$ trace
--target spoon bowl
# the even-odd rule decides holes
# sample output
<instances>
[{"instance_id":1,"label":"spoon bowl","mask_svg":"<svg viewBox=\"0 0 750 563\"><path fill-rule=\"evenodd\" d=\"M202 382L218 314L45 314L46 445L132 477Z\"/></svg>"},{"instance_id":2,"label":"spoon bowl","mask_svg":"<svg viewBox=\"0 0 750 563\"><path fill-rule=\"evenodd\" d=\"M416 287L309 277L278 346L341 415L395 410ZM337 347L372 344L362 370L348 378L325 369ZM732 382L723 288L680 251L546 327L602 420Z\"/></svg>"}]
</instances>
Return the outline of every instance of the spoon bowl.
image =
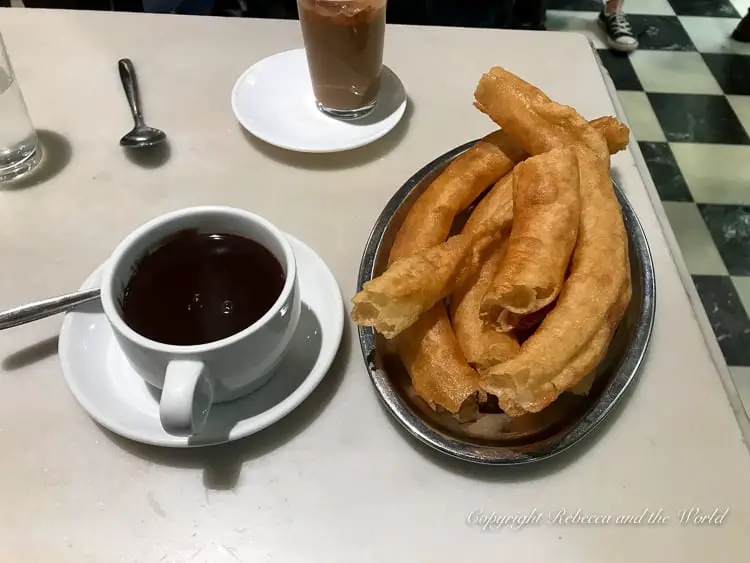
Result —
<instances>
[{"instance_id":1,"label":"spoon bowl","mask_svg":"<svg viewBox=\"0 0 750 563\"><path fill-rule=\"evenodd\" d=\"M129 132L120 139L120 145L126 148L144 148L163 143L166 139L166 134L162 131L158 129L146 126L140 127L136 126Z\"/></svg>"}]
</instances>

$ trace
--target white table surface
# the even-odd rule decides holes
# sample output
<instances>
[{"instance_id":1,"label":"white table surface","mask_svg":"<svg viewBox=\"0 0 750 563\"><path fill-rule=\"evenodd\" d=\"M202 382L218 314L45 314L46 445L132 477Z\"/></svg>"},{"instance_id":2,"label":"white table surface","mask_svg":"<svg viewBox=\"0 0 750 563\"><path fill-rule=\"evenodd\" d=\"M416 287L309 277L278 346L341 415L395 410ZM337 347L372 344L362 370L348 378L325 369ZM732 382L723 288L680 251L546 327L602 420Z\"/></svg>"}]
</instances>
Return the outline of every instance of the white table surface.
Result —
<instances>
[{"instance_id":1,"label":"white table surface","mask_svg":"<svg viewBox=\"0 0 750 563\"><path fill-rule=\"evenodd\" d=\"M0 562L343 562L485 561L509 558L527 562L746 561L750 520L750 459L736 419L638 169L630 152L614 157L614 171L644 225L654 257L657 282L657 320L645 369L631 398L595 438L554 462L510 470L468 466L433 454L404 434L380 405L367 378L354 331L348 326L338 360L324 384L298 411L264 433L233 444L203 450L175 451L142 446L114 437L92 422L66 389L55 352L60 317L0 333ZM349 154L321 156L291 154L250 140L235 122L228 103L231 86L244 69L265 56L301 45L297 22L0 9L0 24L34 122L54 149L52 167L61 169L44 183L21 190L0 191L0 309L77 288L122 237L145 220L166 211L194 204L227 204L257 211L315 248L332 268L347 301L353 296L360 255L371 226L388 198L412 173L439 154L494 128L471 104L476 81L491 65L502 64L591 119L614 109L588 44L581 36L435 28L388 27L386 61L406 85L411 103L404 123L379 143ZM116 141L132 125L115 66L118 57L132 57L140 78L147 121L169 132L172 153L164 166L148 168L128 160ZM562 509L613 516L662 509L671 520L663 525L556 525L545 523L549 513ZM478 509L503 515L544 513L541 524L521 530L484 531L466 521ZM722 526L679 526L677 511L693 507L706 511L731 508Z\"/></svg>"}]
</instances>

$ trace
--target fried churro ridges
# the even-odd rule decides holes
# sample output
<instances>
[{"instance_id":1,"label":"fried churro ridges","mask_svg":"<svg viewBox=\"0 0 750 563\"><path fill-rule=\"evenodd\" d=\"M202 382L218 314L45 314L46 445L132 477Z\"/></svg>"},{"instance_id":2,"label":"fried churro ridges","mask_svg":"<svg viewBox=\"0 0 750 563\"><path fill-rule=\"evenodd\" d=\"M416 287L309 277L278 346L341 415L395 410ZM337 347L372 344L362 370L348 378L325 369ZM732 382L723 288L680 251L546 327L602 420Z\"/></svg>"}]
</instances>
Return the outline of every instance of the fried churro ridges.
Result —
<instances>
[{"instance_id":1,"label":"fried churro ridges","mask_svg":"<svg viewBox=\"0 0 750 563\"><path fill-rule=\"evenodd\" d=\"M604 138L571 108L554 102L536 88L501 68L495 68L483 76L475 94L477 105L497 123L511 134L533 155L561 147L575 147L580 171L581 213L578 242L572 258L568 275L555 306L530 338L522 345L520 353L509 361L491 368L482 374L482 387L490 393L500 393L512 407L519 405L525 410L535 412L550 404L562 390L553 381L571 388L589 373L587 361L577 365L574 360L613 318L618 323L627 305L623 306L623 295L629 296L629 268L627 252L627 239L620 207L614 192L609 171L608 145ZM558 378L566 370L565 382Z\"/></svg>"}]
</instances>

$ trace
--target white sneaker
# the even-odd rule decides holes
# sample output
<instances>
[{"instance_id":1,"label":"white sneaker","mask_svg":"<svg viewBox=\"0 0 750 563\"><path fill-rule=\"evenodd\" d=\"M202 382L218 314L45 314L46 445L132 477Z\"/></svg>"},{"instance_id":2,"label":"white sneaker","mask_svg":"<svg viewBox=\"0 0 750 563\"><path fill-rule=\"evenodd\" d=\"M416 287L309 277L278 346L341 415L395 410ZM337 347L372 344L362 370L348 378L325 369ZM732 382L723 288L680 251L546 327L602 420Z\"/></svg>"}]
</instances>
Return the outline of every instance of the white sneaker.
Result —
<instances>
[{"instance_id":1,"label":"white sneaker","mask_svg":"<svg viewBox=\"0 0 750 563\"><path fill-rule=\"evenodd\" d=\"M607 42L610 48L622 52L631 52L637 49L639 44L633 33L631 26L625 15L621 12L616 12L608 14L603 11L599 14L598 21L607 34Z\"/></svg>"}]
</instances>

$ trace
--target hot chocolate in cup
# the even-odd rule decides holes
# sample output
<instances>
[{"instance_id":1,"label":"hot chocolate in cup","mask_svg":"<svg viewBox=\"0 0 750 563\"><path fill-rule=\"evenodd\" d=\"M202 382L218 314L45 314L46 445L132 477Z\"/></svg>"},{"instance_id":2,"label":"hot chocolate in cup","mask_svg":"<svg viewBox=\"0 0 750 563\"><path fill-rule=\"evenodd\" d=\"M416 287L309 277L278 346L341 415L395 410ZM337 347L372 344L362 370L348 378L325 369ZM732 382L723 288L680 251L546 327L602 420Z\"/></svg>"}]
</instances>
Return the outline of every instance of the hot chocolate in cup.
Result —
<instances>
[{"instance_id":1,"label":"hot chocolate in cup","mask_svg":"<svg viewBox=\"0 0 750 563\"><path fill-rule=\"evenodd\" d=\"M325 113L341 119L354 119L362 117L371 112L375 106L380 86L386 18L386 0L298 0L299 15L313 91L318 108Z\"/></svg>"},{"instance_id":2,"label":"hot chocolate in cup","mask_svg":"<svg viewBox=\"0 0 750 563\"><path fill-rule=\"evenodd\" d=\"M153 219L134 231L119 244L105 265L101 290L101 302L118 344L137 373L151 386L160 389L160 418L165 431L175 435L191 435L200 433L213 403L232 400L254 391L270 378L287 350L298 323L301 305L295 258L287 237L270 222L252 213L238 209L212 206L182 209Z\"/></svg>"}]
</instances>

